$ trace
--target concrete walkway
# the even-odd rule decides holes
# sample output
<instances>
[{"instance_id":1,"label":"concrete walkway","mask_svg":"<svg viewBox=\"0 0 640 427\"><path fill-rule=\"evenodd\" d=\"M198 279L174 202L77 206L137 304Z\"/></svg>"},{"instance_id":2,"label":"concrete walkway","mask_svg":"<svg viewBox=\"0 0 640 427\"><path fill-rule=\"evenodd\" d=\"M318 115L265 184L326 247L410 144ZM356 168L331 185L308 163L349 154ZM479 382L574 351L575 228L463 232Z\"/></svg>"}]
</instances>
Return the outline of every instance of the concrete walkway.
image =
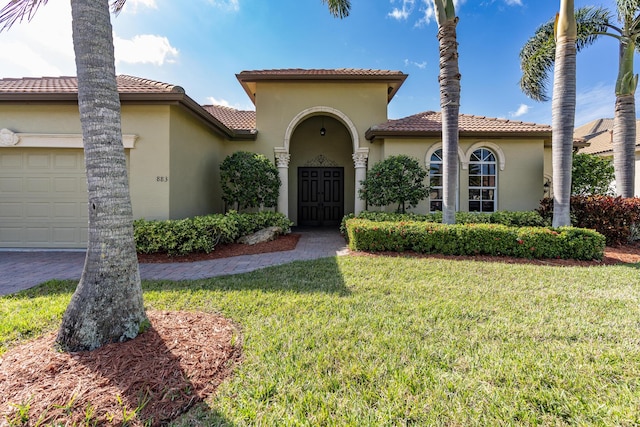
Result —
<instances>
[{"instance_id":1,"label":"concrete walkway","mask_svg":"<svg viewBox=\"0 0 640 427\"><path fill-rule=\"evenodd\" d=\"M141 278L147 280L180 280L197 279L248 272L270 266L283 264L299 260L308 260L343 255L348 252L345 241L336 230L320 230L300 230L301 237L295 249L290 251L241 256L187 263L140 264ZM0 252L0 295L11 294L53 279L66 279L79 280L83 268L85 255L85 251L27 251L8 250Z\"/></svg>"}]
</instances>

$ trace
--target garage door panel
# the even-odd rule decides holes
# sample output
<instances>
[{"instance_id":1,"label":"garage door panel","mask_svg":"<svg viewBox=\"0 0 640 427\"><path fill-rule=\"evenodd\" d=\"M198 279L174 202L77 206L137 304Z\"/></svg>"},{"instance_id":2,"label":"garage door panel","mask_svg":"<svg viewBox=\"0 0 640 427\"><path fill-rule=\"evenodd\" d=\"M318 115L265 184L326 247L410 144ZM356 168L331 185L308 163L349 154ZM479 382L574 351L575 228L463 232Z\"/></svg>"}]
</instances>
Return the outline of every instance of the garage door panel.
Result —
<instances>
[{"instance_id":1,"label":"garage door panel","mask_svg":"<svg viewBox=\"0 0 640 427\"><path fill-rule=\"evenodd\" d=\"M23 190L23 182L24 182L23 178L6 177L0 180L0 192L5 193L21 193Z\"/></svg>"},{"instance_id":2,"label":"garage door panel","mask_svg":"<svg viewBox=\"0 0 640 427\"><path fill-rule=\"evenodd\" d=\"M52 219L51 210L51 204L47 202L25 202L25 208L24 212L28 220L32 221L36 221L40 220L47 221Z\"/></svg>"},{"instance_id":3,"label":"garage door panel","mask_svg":"<svg viewBox=\"0 0 640 427\"><path fill-rule=\"evenodd\" d=\"M52 155L47 153L39 154L35 154L27 153L27 168L41 170L45 170L50 168L51 164L51 159Z\"/></svg>"},{"instance_id":4,"label":"garage door panel","mask_svg":"<svg viewBox=\"0 0 640 427\"><path fill-rule=\"evenodd\" d=\"M15 202L9 202L5 203L0 203L0 223L4 220L18 220L22 218L24 214L23 209L23 203Z\"/></svg>"},{"instance_id":5,"label":"garage door panel","mask_svg":"<svg viewBox=\"0 0 640 427\"><path fill-rule=\"evenodd\" d=\"M68 154L58 154L54 155L53 160L53 165L54 169L70 169L75 171L84 166L82 163L83 161L82 157L73 153Z\"/></svg>"},{"instance_id":6,"label":"garage door panel","mask_svg":"<svg viewBox=\"0 0 640 427\"><path fill-rule=\"evenodd\" d=\"M82 178L75 178L71 177L65 178L61 177L53 178L53 185L54 191L59 192L64 192L77 193L82 191L86 191L86 185L82 185L85 181L84 177Z\"/></svg>"},{"instance_id":7,"label":"garage door panel","mask_svg":"<svg viewBox=\"0 0 640 427\"><path fill-rule=\"evenodd\" d=\"M51 178L45 177L26 177L26 191L29 193L50 193L51 189L51 185L50 184Z\"/></svg>"},{"instance_id":8,"label":"garage door panel","mask_svg":"<svg viewBox=\"0 0 640 427\"><path fill-rule=\"evenodd\" d=\"M10 154L4 154L0 156L0 166L4 169L10 168L15 169L23 169L23 155L8 153Z\"/></svg>"}]
</instances>

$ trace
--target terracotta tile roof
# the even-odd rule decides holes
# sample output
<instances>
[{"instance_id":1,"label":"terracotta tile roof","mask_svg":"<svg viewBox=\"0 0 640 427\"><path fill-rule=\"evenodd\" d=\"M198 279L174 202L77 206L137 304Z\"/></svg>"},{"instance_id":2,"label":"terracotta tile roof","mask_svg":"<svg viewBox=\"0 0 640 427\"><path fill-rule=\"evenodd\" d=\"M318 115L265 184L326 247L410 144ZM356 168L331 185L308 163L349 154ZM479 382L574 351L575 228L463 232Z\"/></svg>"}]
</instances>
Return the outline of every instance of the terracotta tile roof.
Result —
<instances>
[{"instance_id":1,"label":"terracotta tile roof","mask_svg":"<svg viewBox=\"0 0 640 427\"><path fill-rule=\"evenodd\" d=\"M460 136L501 134L501 136L532 136L551 137L551 127L546 125L472 115L460 114L459 119L459 126ZM442 125L441 112L427 111L399 119L393 120L371 127L366 134L367 139L372 139L378 136L409 136L413 135L432 136L441 135Z\"/></svg>"},{"instance_id":2,"label":"terracotta tile roof","mask_svg":"<svg viewBox=\"0 0 640 427\"><path fill-rule=\"evenodd\" d=\"M73 94L77 93L77 78L74 76L65 76L61 77L19 78L6 78L0 79L0 93L5 94ZM178 86L146 79L125 75L118 75L117 80L119 93L184 93L184 89Z\"/></svg>"},{"instance_id":3,"label":"terracotta tile roof","mask_svg":"<svg viewBox=\"0 0 640 427\"><path fill-rule=\"evenodd\" d=\"M387 86L387 101L390 101L394 96L408 76L400 71L368 69L341 68L339 69L303 69L293 68L291 69L281 69L261 70L243 71L236 76L247 94L255 105L256 87L257 82L272 81L296 81L339 82L353 82L355 81L385 83Z\"/></svg>"},{"instance_id":4,"label":"terracotta tile roof","mask_svg":"<svg viewBox=\"0 0 640 427\"><path fill-rule=\"evenodd\" d=\"M613 155L612 137L613 139L613 123L614 119L610 118L604 118L595 120L575 129L574 134L574 139L589 145L579 150L580 153L594 154ZM640 149L640 133L636 132L636 151ZM636 129L640 129L640 120L636 120Z\"/></svg>"},{"instance_id":5,"label":"terracotta tile roof","mask_svg":"<svg viewBox=\"0 0 640 427\"><path fill-rule=\"evenodd\" d=\"M118 75L117 79L118 91L123 102L158 102L179 103L205 122L211 129L225 137L234 140L255 139L257 132L255 128L255 112L224 111L224 107L214 108L213 112L205 108L186 95L184 89L179 86L147 79L126 75ZM37 102L77 102L77 78L68 76L58 77L24 78L8 78L0 79L0 101Z\"/></svg>"},{"instance_id":6,"label":"terracotta tile roof","mask_svg":"<svg viewBox=\"0 0 640 427\"><path fill-rule=\"evenodd\" d=\"M282 69L260 70L244 71L237 75L240 77L248 76L257 77L264 77L268 76L277 77L292 77L315 76L322 78L331 77L339 77L352 76L361 77L382 76L387 77L391 76L398 77L407 76L400 71L369 69L341 68L337 69L306 69L292 68L290 69Z\"/></svg>"},{"instance_id":7,"label":"terracotta tile roof","mask_svg":"<svg viewBox=\"0 0 640 427\"><path fill-rule=\"evenodd\" d=\"M256 125L256 111L240 110L224 106L216 105L204 105L203 108L227 127L234 130L255 131Z\"/></svg>"}]
</instances>

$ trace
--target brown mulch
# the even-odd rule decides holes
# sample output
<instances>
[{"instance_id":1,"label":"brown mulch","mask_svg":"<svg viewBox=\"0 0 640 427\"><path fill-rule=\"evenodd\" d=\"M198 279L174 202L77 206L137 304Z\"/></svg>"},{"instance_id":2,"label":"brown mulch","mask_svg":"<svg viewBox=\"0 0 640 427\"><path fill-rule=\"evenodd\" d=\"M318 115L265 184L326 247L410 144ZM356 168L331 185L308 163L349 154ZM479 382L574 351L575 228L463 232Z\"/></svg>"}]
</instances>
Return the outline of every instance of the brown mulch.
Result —
<instances>
[{"instance_id":1,"label":"brown mulch","mask_svg":"<svg viewBox=\"0 0 640 427\"><path fill-rule=\"evenodd\" d=\"M11 349L0 358L0 427L17 415L20 408L29 403L29 422L20 425L60 425L83 425L87 410L93 410L93 419L100 425L111 423L121 426L124 408L129 413L140 407L138 417L127 425L140 426L147 420L152 420L150 425L163 425L213 393L241 359L241 338L239 329L228 320L216 315L187 312L161 312L149 311L148 315L153 327L132 341L108 345L92 352L60 353L53 350L54 332ZM504 257L423 255L410 252L398 253L378 253L350 252L355 256L405 256L562 266L593 266L640 262L640 245L606 247L604 260L595 261L556 260L552 259L534 260ZM166 255L140 256L141 262L184 262L294 249L300 234L288 234L273 241L252 246L235 244L219 246L210 254L182 257L170 257Z\"/></svg>"},{"instance_id":2,"label":"brown mulch","mask_svg":"<svg viewBox=\"0 0 640 427\"><path fill-rule=\"evenodd\" d=\"M195 312L174 312L148 311L152 327L131 341L107 345L91 352L64 353L54 350L55 332L11 349L0 358L0 427L17 418L19 409L29 405L29 422L22 424L18 422L11 425L85 425L87 413L91 413L89 425L123 425L125 414L130 414L138 408L138 414L128 426L163 425L213 393L241 358L241 345L240 332L234 324L221 316Z\"/></svg>"},{"instance_id":3,"label":"brown mulch","mask_svg":"<svg viewBox=\"0 0 640 427\"><path fill-rule=\"evenodd\" d=\"M215 250L209 253L197 253L171 256L165 253L145 254L138 254L138 261L141 263L158 263L181 262L190 262L223 258L241 255L247 255L264 253L294 250L301 236L302 235L295 233L278 236L274 241L259 243L253 245L249 245L236 243L226 244L220 244L215 247Z\"/></svg>"}]
</instances>

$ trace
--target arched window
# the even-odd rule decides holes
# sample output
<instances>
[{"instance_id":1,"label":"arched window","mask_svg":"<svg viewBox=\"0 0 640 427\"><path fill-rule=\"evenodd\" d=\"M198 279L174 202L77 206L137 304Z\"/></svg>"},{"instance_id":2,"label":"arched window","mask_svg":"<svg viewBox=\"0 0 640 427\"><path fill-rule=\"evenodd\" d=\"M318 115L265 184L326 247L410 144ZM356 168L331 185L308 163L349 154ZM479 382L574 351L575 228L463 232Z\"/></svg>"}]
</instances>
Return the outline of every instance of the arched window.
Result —
<instances>
[{"instance_id":1,"label":"arched window","mask_svg":"<svg viewBox=\"0 0 640 427\"><path fill-rule=\"evenodd\" d=\"M429 166L430 191L429 202L429 212L442 211L443 209L443 170L442 149L435 150L430 157Z\"/></svg>"},{"instance_id":2,"label":"arched window","mask_svg":"<svg viewBox=\"0 0 640 427\"><path fill-rule=\"evenodd\" d=\"M485 148L479 148L472 153L469 164L469 212L495 212L497 204L497 179L496 157L493 152Z\"/></svg>"}]
</instances>

